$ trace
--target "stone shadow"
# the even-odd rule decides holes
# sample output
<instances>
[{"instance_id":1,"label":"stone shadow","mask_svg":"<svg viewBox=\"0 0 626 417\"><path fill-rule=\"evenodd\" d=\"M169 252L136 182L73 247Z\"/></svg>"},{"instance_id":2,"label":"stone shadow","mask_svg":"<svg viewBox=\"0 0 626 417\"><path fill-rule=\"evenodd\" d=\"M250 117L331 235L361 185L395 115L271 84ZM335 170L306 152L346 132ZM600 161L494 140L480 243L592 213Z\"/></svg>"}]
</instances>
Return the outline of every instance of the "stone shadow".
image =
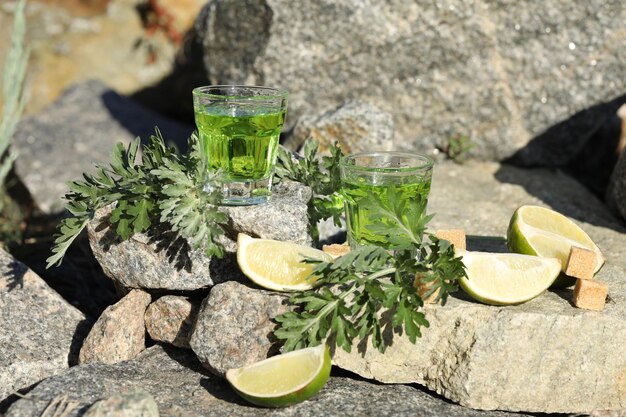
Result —
<instances>
[{"instance_id":1,"label":"stone shadow","mask_svg":"<svg viewBox=\"0 0 626 417\"><path fill-rule=\"evenodd\" d=\"M24 276L29 268L20 262L14 260L9 263L8 267L8 271L6 273L8 280L7 291L10 292L16 290L19 286L20 290L24 285Z\"/></svg>"},{"instance_id":2,"label":"stone shadow","mask_svg":"<svg viewBox=\"0 0 626 417\"><path fill-rule=\"evenodd\" d=\"M187 148L187 141L189 137L196 128L192 125L178 122L165 117L129 99L118 94L112 90L108 90L101 94L101 99L104 105L114 119L135 137L141 138L142 144L146 144L151 136L155 134L155 128L158 127L168 145L173 145L184 152ZM166 97L161 97L160 100L170 100Z\"/></svg>"},{"instance_id":3,"label":"stone shadow","mask_svg":"<svg viewBox=\"0 0 626 417\"><path fill-rule=\"evenodd\" d=\"M502 166L494 176L500 182L520 185L530 194L540 199L554 209L569 217L623 232L626 225L621 218L599 215L592 218L583 218L581 211L576 209L576 202L566 200L561 196L548 193L542 181L537 181L537 176L526 175L527 171L518 168L541 168L551 173L559 171L573 178L583 185L605 205L604 198L611 174L619 156L618 150L621 132L621 121L616 113L619 107L626 103L626 93L610 101L598 104L578 112L569 118L555 124L531 140L526 146L504 161Z\"/></svg>"}]
</instances>

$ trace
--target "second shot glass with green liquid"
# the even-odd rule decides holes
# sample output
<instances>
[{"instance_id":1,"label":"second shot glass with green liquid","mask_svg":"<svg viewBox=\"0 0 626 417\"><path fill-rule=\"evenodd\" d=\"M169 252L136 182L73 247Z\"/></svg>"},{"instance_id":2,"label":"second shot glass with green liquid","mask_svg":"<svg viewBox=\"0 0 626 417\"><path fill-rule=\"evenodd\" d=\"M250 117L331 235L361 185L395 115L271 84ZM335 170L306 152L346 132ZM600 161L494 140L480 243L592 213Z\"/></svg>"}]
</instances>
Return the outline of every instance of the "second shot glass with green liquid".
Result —
<instances>
[{"instance_id":1,"label":"second shot glass with green liquid","mask_svg":"<svg viewBox=\"0 0 626 417\"><path fill-rule=\"evenodd\" d=\"M348 155L340 161L340 171L347 227L348 243L353 248L363 245L374 245L389 249L389 244L384 237L369 229L368 225L372 223L371 212L365 201L373 196L382 203L388 203L388 187L394 187L397 195L400 199L414 203L418 208L418 215L425 214L431 184L433 165L433 160L425 155L400 152L372 152ZM394 220L375 217L375 221L389 224Z\"/></svg>"}]
</instances>

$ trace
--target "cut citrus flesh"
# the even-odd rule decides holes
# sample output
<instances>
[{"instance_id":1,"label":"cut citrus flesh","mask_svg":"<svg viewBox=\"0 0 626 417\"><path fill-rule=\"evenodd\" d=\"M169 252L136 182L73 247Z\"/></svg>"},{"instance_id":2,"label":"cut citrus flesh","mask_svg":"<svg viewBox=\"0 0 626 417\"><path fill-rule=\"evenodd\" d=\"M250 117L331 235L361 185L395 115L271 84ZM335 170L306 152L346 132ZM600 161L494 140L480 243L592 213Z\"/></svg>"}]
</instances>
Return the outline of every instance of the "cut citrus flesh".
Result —
<instances>
[{"instance_id":1,"label":"cut citrus flesh","mask_svg":"<svg viewBox=\"0 0 626 417\"><path fill-rule=\"evenodd\" d=\"M594 273L598 271L604 263L604 258L600 250L588 235L577 225L567 217L553 210L537 206L530 206L526 205L518 208L514 213L509 224L507 235L507 245L511 251L523 254L559 259L561 263L561 270L565 271L571 247L576 246L593 251L596 255L596 260L594 268Z\"/></svg>"},{"instance_id":2,"label":"cut citrus flesh","mask_svg":"<svg viewBox=\"0 0 626 417\"><path fill-rule=\"evenodd\" d=\"M459 282L461 288L473 298L483 303L495 305L510 305L522 303L536 297L548 289L560 273L561 267L559 260L555 258L545 258L528 255L505 253L472 252L456 249L455 254L462 257L462 261L466 268L467 277L463 277Z\"/></svg>"},{"instance_id":3,"label":"cut citrus flesh","mask_svg":"<svg viewBox=\"0 0 626 417\"><path fill-rule=\"evenodd\" d=\"M331 367L331 360L328 347L324 344L315 347L303 349L272 357L242 368L228 370L225 377L238 394L253 404L269 407L281 407L301 402L315 395L325 384L329 378Z\"/></svg>"},{"instance_id":4,"label":"cut citrus flesh","mask_svg":"<svg viewBox=\"0 0 626 417\"><path fill-rule=\"evenodd\" d=\"M315 280L311 275L314 264L304 262L306 257L328 262L332 262L332 257L320 250L314 248L293 243L266 239L259 239L240 233L238 236L237 261L240 268L245 275L258 285L264 288L280 291L296 291L309 289L313 287Z\"/></svg>"}]
</instances>

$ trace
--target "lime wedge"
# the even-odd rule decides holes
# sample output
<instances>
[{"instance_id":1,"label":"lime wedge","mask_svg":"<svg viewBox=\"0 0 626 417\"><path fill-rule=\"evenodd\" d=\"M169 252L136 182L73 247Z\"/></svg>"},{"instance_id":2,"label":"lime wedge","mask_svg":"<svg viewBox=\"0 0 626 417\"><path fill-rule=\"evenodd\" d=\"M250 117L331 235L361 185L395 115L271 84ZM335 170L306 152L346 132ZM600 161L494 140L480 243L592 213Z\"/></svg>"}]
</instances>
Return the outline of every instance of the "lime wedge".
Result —
<instances>
[{"instance_id":1,"label":"lime wedge","mask_svg":"<svg viewBox=\"0 0 626 417\"><path fill-rule=\"evenodd\" d=\"M576 246L596 252L596 259L594 273L598 271L604 263L604 258L600 250L586 233L569 218L553 210L537 206L527 206L520 206L514 213L509 224L507 235L507 245L512 252L543 257L560 259L561 265L561 270L565 271L571 247ZM573 285L575 280L562 274L554 285L560 287Z\"/></svg>"},{"instance_id":2,"label":"lime wedge","mask_svg":"<svg viewBox=\"0 0 626 417\"><path fill-rule=\"evenodd\" d=\"M312 288L315 282L314 278L309 278L315 265L303 262L306 257L328 262L332 261L332 257L320 250L306 246L285 242L267 239L257 239L241 233L238 236L237 261L240 268L245 275L258 285L267 289L281 291L298 291Z\"/></svg>"},{"instance_id":3,"label":"lime wedge","mask_svg":"<svg viewBox=\"0 0 626 417\"><path fill-rule=\"evenodd\" d=\"M331 367L331 360L328 347L323 344L316 347L303 349L272 357L248 366L227 371L226 376L228 381L238 394L248 401L256 405L268 407L282 407L301 402L315 395L325 384L329 378Z\"/></svg>"},{"instance_id":4,"label":"lime wedge","mask_svg":"<svg viewBox=\"0 0 626 417\"><path fill-rule=\"evenodd\" d=\"M456 249L455 254L462 257L462 261L466 268L467 277L463 277L459 282L461 288L473 298L484 303L494 305L510 305L522 303L536 297L545 291L554 281L560 273L561 266L559 260L555 258L543 258L535 256L505 253L472 252Z\"/></svg>"}]
</instances>

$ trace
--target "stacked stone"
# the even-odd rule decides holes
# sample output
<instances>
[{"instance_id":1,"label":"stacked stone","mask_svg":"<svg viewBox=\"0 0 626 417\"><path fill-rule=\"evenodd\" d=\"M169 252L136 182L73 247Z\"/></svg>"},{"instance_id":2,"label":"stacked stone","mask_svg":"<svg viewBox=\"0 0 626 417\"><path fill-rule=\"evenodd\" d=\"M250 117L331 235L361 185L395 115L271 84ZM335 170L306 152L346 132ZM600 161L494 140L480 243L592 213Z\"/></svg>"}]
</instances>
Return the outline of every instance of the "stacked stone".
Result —
<instances>
[{"instance_id":1,"label":"stacked stone","mask_svg":"<svg viewBox=\"0 0 626 417\"><path fill-rule=\"evenodd\" d=\"M141 234L122 242L116 235L109 232L111 207L99 211L87 227L94 254L107 274L126 295L117 303L107 308L96 322L82 346L79 357L80 363L99 362L111 364L134 358L146 348L146 332L150 339L182 348L193 349L202 362L222 376L224 366L213 366L211 362L204 359L210 346L203 334L207 324L203 317L211 314L206 308L220 293L218 284L222 283L227 287L235 282L248 282L237 267L235 254L237 233L245 233L262 238L286 240L305 245L313 243L308 231L307 203L311 197L311 189L298 183L282 182L274 187L272 200L265 205L221 208L229 215L228 228L223 243L227 252L223 259L209 258L199 251L188 250L183 242L169 242ZM274 324L269 321L259 334L259 338L273 331ZM257 352L256 360L267 358L268 350ZM276 295L277 307L283 304L285 297ZM257 290L248 289L253 295Z\"/></svg>"}]
</instances>

